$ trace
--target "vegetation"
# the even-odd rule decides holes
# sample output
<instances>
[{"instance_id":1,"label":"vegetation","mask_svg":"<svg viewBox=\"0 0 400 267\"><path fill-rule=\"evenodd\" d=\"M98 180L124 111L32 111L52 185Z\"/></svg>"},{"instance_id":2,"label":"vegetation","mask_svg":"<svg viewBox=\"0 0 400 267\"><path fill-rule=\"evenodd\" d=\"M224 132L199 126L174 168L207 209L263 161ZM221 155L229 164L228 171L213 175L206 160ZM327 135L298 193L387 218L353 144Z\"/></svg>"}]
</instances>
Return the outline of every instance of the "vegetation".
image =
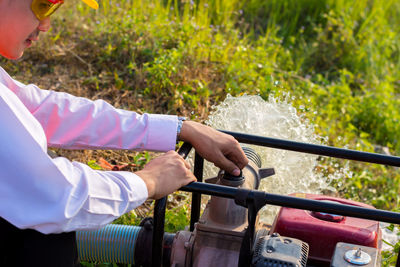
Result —
<instances>
[{"instance_id":1,"label":"vegetation","mask_svg":"<svg viewBox=\"0 0 400 267\"><path fill-rule=\"evenodd\" d=\"M301 110L315 124L317 133L328 138L329 145L371 152L386 150L395 155L400 155L400 27L400 1L358 0L351 1L337 0L250 0L246 1L228 0L152 0L134 0L106 1L102 0L98 11L93 11L77 1L66 1L65 7L54 16L52 30L42 38L41 43L29 50L20 62L1 61L1 65L19 80L36 83L43 88L66 91L91 98L105 98L117 106L138 111L185 115L200 121L206 118L213 104L220 102L227 95L257 94L267 99L270 94L279 96L286 92L294 96L293 105ZM351 179L345 178L335 184L341 196L371 204L378 208L393 210L399 209L400 174L395 167L350 162L350 167L354 174ZM62 155L92 163L97 161L99 156L118 162L135 163L142 155L133 153L87 152L80 154L58 151ZM186 207L176 209L179 216L172 220L171 231L187 224ZM390 251L384 254L384 265L393 265L395 260ZM149 204L143 215L152 210ZM400 243L393 249L398 252Z\"/></svg>"}]
</instances>

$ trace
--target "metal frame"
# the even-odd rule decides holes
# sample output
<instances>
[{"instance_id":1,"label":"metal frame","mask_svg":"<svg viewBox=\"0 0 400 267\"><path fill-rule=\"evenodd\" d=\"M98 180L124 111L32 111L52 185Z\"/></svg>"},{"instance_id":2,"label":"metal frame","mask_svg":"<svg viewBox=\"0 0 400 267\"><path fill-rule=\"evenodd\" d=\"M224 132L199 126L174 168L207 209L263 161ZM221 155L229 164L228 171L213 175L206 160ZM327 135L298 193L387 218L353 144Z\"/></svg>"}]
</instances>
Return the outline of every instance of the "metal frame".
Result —
<instances>
[{"instance_id":1,"label":"metal frame","mask_svg":"<svg viewBox=\"0 0 400 267\"><path fill-rule=\"evenodd\" d=\"M204 194L234 199L239 202L245 199L238 200L239 196L246 196L245 201L255 202L259 203L263 206L267 204L293 208L324 212L391 223L400 225L400 213L376 209L372 209L354 206L320 201L281 195L272 194L256 190L247 190L219 185L202 183L204 159L196 153L195 162L194 173L199 182L194 182L179 189L188 192L192 192L192 207L190 225L190 230L193 231L194 225L198 220L200 216L200 206L201 194ZM390 156L319 145L309 144L245 134L234 132L222 131L235 137L239 142L249 144L282 149L300 152L360 161L400 167L400 157ZM152 250L152 267L157 267L161 266L162 254L162 243L164 231L164 225L166 202L167 197L157 200L154 212L154 226ZM186 158L192 147L186 142L177 153ZM400 267L400 251L397 260L396 267Z\"/></svg>"}]
</instances>

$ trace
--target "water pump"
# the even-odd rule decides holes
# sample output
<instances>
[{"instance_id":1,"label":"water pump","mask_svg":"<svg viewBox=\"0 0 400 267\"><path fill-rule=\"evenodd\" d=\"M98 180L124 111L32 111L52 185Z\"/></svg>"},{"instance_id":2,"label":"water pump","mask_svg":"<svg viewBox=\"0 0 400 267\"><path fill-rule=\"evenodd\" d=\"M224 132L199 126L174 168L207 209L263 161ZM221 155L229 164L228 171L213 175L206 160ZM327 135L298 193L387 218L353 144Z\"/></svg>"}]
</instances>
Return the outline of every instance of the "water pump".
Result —
<instances>
[{"instance_id":1,"label":"water pump","mask_svg":"<svg viewBox=\"0 0 400 267\"><path fill-rule=\"evenodd\" d=\"M153 219L146 219L138 226L109 225L97 231L84 231L76 233L80 259L85 261L129 263L135 266L172 266L176 267L241 266L259 267L264 266L380 266L380 249L381 239L378 221L400 224L400 214L373 208L364 204L322 196L309 195L301 193L287 196L273 194L257 190L261 179L275 174L272 168L261 168L261 159L251 148L243 148L250 161L239 176L232 176L220 171L217 176L202 182L203 159L196 153L194 171L199 182L192 183L180 189L192 193L191 223L189 229L175 233L164 233L164 220L166 205L166 197L156 201ZM390 165L400 166L400 158L313 145L291 144L287 141L241 134L229 132L240 142L304 152ZM271 228L258 224L258 212L265 204L283 206ZM201 194L212 195L201 217L200 216ZM184 144L179 152L185 158L192 147L188 144ZM400 267L399 258L396 266ZM360 220L352 220L353 216Z\"/></svg>"},{"instance_id":2,"label":"water pump","mask_svg":"<svg viewBox=\"0 0 400 267\"><path fill-rule=\"evenodd\" d=\"M238 266L240 253L244 253L243 242L252 242L251 246L255 246L256 252L251 264L253 266L273 266L265 264L269 262L272 264L278 261L283 264L293 264L304 267L307 261L308 245L300 240L287 237L282 237L277 234L269 236L267 228L257 227L253 228L257 237L246 241L245 235L249 230L249 210L235 203L235 200L212 195L201 217L195 225L193 231L186 230L177 232L176 234L164 233L163 238L161 257L163 266L185 267L194 266L202 267L211 266ZM96 261L135 262L135 266L154 266L154 255L152 255L152 238L155 226L152 220L146 219L139 227L110 225L100 231L86 231L78 232L77 237L81 260ZM234 176L220 171L217 176L206 180L207 183L248 190L257 190L262 179L274 174L274 168L261 168L261 157L250 148L242 147L250 163L242 170L240 176Z\"/></svg>"}]
</instances>

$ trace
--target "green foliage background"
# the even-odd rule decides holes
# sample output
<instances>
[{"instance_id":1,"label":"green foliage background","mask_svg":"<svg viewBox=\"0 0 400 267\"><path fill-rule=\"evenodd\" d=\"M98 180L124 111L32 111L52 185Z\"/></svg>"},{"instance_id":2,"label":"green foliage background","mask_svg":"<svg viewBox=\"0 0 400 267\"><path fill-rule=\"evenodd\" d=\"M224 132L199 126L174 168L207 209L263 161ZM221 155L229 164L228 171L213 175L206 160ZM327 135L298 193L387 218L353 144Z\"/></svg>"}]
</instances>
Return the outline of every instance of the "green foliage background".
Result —
<instances>
[{"instance_id":1,"label":"green foliage background","mask_svg":"<svg viewBox=\"0 0 400 267\"><path fill-rule=\"evenodd\" d=\"M53 18L53 28L40 44L27 52L22 62L0 61L3 67L22 81L54 85L57 81L55 77L60 73L78 81L83 91L92 92L91 97L106 89L120 95L121 107L143 111L187 115L198 120L205 119L212 105L224 99L228 95L257 94L266 99L271 94L279 96L286 92L295 97L293 102L316 126L317 133L328 138L329 145L373 152L386 147L395 155L400 155L400 41L400 1L358 0L351 1L337 0L224 0L195 1L179 0L102 0L98 11L91 10L79 1L68 1ZM393 210L399 209L400 174L397 168L351 162L350 166L355 175L350 179L344 178L335 185L342 196L371 204L378 208ZM388 252L384 256L384 265L394 264L395 258ZM124 101L127 91L133 100ZM68 86L76 89L76 83ZM58 89L65 90L62 84Z\"/></svg>"}]
</instances>

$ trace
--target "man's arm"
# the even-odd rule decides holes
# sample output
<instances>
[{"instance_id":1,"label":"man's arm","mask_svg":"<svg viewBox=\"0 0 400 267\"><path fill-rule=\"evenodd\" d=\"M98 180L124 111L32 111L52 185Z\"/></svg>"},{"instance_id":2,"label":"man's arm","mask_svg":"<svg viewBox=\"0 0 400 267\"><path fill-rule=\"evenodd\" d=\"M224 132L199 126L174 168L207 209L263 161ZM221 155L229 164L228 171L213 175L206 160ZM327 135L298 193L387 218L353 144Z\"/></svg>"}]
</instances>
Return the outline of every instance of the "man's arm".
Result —
<instances>
[{"instance_id":1,"label":"man's arm","mask_svg":"<svg viewBox=\"0 0 400 267\"><path fill-rule=\"evenodd\" d=\"M94 170L82 163L72 162L62 157L51 159L47 154L46 139L38 124L11 93L6 93L5 88L0 85L0 120L2 125L6 125L0 133L0 216L19 228L30 228L45 233L52 233L72 231L82 229L95 229L109 223L123 214L142 204L148 198L158 198L172 192L195 179L186 162L176 152L171 151L149 162L144 169L136 174L122 171L112 172Z\"/></svg>"},{"instance_id":2,"label":"man's arm","mask_svg":"<svg viewBox=\"0 0 400 267\"><path fill-rule=\"evenodd\" d=\"M93 101L86 98L78 97L62 92L43 90L32 84L26 85L14 80L0 67L0 82L13 92L29 111L40 123L46 134L47 142L50 147L57 147L69 149L127 149L142 150L165 151L174 150L176 143L176 131L178 123L177 116L150 114L140 115L132 111L117 109L103 100L97 100Z\"/></svg>"}]
</instances>

